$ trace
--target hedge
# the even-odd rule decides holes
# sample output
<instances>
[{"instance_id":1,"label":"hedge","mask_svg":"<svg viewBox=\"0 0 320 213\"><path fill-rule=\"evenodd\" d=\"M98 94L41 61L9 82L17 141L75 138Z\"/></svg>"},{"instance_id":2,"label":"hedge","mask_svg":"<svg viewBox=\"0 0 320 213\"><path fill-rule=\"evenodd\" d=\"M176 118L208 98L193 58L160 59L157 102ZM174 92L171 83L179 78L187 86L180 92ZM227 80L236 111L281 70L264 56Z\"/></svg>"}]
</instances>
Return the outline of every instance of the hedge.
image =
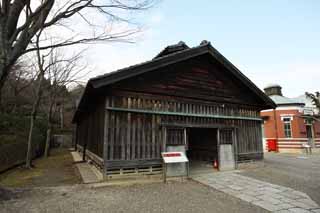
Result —
<instances>
[{"instance_id":1,"label":"hedge","mask_svg":"<svg viewBox=\"0 0 320 213\"><path fill-rule=\"evenodd\" d=\"M25 162L27 147L27 143L29 127L29 117L25 116L8 114L0 114L0 172L8 169L14 166L21 164ZM46 134L46 121L40 117L38 117L35 123L33 135L32 148L32 157L34 158L42 155L44 151L45 142Z\"/></svg>"}]
</instances>

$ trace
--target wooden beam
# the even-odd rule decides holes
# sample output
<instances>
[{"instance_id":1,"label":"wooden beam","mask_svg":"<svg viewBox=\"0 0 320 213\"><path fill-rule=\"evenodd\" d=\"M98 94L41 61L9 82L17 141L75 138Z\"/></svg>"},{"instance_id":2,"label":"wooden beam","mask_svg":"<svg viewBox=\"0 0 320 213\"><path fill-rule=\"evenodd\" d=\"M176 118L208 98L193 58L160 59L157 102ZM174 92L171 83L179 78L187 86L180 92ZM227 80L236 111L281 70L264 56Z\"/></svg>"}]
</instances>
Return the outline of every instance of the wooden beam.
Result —
<instances>
[{"instance_id":1,"label":"wooden beam","mask_svg":"<svg viewBox=\"0 0 320 213\"><path fill-rule=\"evenodd\" d=\"M106 165L107 169L121 168L125 168L129 167L138 166L142 167L145 166L162 165L162 160L160 159L144 159L140 160L108 160L106 161Z\"/></svg>"},{"instance_id":2,"label":"wooden beam","mask_svg":"<svg viewBox=\"0 0 320 213\"><path fill-rule=\"evenodd\" d=\"M114 107L107 107L107 110L115 111L126 112L149 114L167 115L178 116L184 116L195 117L210 118L227 119L246 120L258 121L262 121L262 119L257 117L251 117L235 116L215 115L202 114L188 113L177 112L161 111L143 110L137 109L133 109Z\"/></svg>"}]
</instances>

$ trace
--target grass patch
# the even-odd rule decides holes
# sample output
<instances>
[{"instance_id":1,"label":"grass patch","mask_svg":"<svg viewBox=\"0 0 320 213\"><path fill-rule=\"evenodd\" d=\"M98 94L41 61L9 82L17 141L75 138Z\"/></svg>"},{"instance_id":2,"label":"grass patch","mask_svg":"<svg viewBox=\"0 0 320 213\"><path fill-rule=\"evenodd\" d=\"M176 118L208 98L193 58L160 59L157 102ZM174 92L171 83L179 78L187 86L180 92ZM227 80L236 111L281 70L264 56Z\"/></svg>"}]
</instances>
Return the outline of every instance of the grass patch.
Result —
<instances>
[{"instance_id":1,"label":"grass patch","mask_svg":"<svg viewBox=\"0 0 320 213\"><path fill-rule=\"evenodd\" d=\"M24 187L47 186L51 186L66 185L80 183L81 181L80 177L77 172L73 163L71 155L67 149L58 148L60 149L52 149L50 158L39 158L33 162L35 167L31 169L27 169L23 167L19 167L6 172L0 175L0 185L6 187Z\"/></svg>"}]
</instances>

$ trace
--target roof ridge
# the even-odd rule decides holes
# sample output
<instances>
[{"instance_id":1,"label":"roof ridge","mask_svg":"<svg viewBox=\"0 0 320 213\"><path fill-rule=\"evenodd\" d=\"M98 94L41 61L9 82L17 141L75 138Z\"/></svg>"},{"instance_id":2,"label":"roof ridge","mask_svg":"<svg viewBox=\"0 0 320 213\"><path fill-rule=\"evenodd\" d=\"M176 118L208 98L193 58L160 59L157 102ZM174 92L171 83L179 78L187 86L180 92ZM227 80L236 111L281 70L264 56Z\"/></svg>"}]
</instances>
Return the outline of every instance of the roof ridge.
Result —
<instances>
[{"instance_id":1,"label":"roof ridge","mask_svg":"<svg viewBox=\"0 0 320 213\"><path fill-rule=\"evenodd\" d=\"M126 70L129 69L143 65L153 62L161 60L165 58L166 58L182 53L189 51L193 49L199 48L201 47L210 45L210 42L202 44L201 44L197 46L193 47L188 47L190 48L179 51L166 55L164 55L160 57L156 57L150 60L149 60L139 63L125 67L109 72L89 79L89 81L97 80L102 78L107 77L115 73L121 72Z\"/></svg>"}]
</instances>

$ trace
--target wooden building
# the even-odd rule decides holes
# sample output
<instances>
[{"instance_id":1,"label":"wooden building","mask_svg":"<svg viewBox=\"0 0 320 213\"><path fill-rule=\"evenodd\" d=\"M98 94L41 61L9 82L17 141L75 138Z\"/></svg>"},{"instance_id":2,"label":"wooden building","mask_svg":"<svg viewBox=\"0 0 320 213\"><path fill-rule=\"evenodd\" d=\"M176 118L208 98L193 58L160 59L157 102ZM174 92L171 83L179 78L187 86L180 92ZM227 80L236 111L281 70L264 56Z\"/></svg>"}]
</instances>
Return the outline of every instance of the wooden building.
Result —
<instances>
[{"instance_id":1,"label":"wooden building","mask_svg":"<svg viewBox=\"0 0 320 213\"><path fill-rule=\"evenodd\" d=\"M261 119L259 114L261 110L275 107L274 102L259 89L231 63L206 41L204 41L198 46L190 48L183 42L166 47L152 60L90 79L82 96L73 120L76 125L76 144L104 169L105 174L109 175L115 172L136 171L157 171L161 166L161 152L177 147L184 147L190 160L212 161L219 158L219 144L232 144L236 161L258 160L263 158Z\"/></svg>"}]
</instances>

